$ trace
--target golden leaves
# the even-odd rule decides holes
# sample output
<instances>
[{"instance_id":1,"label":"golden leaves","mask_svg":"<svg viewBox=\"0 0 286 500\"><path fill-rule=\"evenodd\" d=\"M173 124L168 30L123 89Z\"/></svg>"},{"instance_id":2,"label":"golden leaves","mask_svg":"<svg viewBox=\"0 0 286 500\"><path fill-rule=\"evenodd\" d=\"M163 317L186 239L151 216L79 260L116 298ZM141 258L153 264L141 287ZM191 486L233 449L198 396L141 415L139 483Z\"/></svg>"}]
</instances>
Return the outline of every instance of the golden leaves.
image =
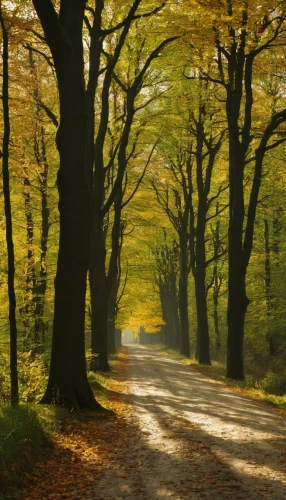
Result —
<instances>
[{"instance_id":1,"label":"golden leaves","mask_svg":"<svg viewBox=\"0 0 286 500\"><path fill-rule=\"evenodd\" d=\"M61 434L55 433L52 437L52 451L33 471L26 474L26 486L19 494L18 499L33 500L44 500L67 499L71 500L94 499L94 491L103 473L110 465L113 457L117 455L124 445L127 424L125 418L131 412L128 403L128 391L127 384L128 358L125 350L121 350L112 373L106 374L108 389L96 388L96 398L105 404L116 413L116 417L106 417L104 413L83 412L78 420L68 416L63 423L63 429ZM116 462L114 467L125 468Z\"/></svg>"}]
</instances>

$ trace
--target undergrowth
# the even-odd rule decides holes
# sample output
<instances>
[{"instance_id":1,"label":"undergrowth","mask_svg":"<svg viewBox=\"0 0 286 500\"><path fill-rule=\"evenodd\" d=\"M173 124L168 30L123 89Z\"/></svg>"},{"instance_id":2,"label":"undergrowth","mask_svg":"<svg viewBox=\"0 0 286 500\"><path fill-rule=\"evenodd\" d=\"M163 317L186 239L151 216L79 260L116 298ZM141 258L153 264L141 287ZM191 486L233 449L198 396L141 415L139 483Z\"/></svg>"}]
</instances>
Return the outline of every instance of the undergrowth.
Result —
<instances>
[{"instance_id":1,"label":"undergrowth","mask_svg":"<svg viewBox=\"0 0 286 500\"><path fill-rule=\"evenodd\" d=\"M49 448L49 436L51 432L59 432L61 424L63 410L53 406L48 407L32 405L21 404L17 407L12 407L7 404L3 404L0 409L0 499L13 498L13 491L21 485L24 473L28 471L33 465Z\"/></svg>"},{"instance_id":2,"label":"undergrowth","mask_svg":"<svg viewBox=\"0 0 286 500\"><path fill-rule=\"evenodd\" d=\"M0 379L0 392L2 396L0 400L0 500L13 499L17 489L21 487L25 473L29 472L38 460L42 458L44 454L52 450L52 444L50 437L52 433L60 433L67 415L67 411L55 405L44 406L25 402L29 399L39 400L39 396L46 379L41 373L43 367L39 366L35 382L28 384L27 390L21 393L21 402L19 406L11 407L8 403L8 382ZM110 394L114 390L114 386L120 382L116 381L116 365L119 361L116 353L109 358L110 372L89 372L89 380L94 390L96 399L103 405L107 402Z\"/></svg>"}]
</instances>

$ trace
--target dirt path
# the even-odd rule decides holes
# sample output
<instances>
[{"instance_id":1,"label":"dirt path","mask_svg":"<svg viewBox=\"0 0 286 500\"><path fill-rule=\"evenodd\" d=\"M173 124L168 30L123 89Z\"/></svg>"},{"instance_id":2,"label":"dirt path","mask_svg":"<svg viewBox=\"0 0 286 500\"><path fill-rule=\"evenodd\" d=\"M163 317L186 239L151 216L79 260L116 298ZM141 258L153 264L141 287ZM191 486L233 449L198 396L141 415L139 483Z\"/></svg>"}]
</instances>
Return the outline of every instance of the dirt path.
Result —
<instances>
[{"instance_id":1,"label":"dirt path","mask_svg":"<svg viewBox=\"0 0 286 500\"><path fill-rule=\"evenodd\" d=\"M188 500L206 499L221 500L286 500L286 424L282 418L266 406L249 398L233 393L220 385L205 378L185 365L138 345L129 345L129 384L126 349L120 354L112 390L104 389L104 398L108 397L108 404L116 413L114 417L103 418L90 416L90 420L67 420L62 434L53 436L54 452L38 465L27 476L25 487L17 495L8 497L19 500L164 500L169 498Z\"/></svg>"},{"instance_id":2,"label":"dirt path","mask_svg":"<svg viewBox=\"0 0 286 500\"><path fill-rule=\"evenodd\" d=\"M131 399L134 409L133 416L129 418L129 430L126 434L126 450L122 450L122 457L118 456L117 468L112 463L97 485L97 500L108 498L112 500L126 499L155 500L170 498L177 499L261 499L282 500L286 498L286 422L266 406L247 397L235 394L215 383L209 381L189 368L158 353L137 345L129 345Z\"/></svg>"}]
</instances>

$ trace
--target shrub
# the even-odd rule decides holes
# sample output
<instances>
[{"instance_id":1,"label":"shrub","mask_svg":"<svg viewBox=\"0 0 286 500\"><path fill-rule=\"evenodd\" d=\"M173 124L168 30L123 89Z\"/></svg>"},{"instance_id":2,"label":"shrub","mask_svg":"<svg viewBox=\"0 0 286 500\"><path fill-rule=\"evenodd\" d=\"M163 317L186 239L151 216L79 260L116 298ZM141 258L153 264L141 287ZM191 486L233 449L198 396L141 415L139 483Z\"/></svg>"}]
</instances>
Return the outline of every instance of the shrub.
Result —
<instances>
[{"instance_id":1,"label":"shrub","mask_svg":"<svg viewBox=\"0 0 286 500\"><path fill-rule=\"evenodd\" d=\"M265 393L270 394L280 395L286 394L286 370L284 369L282 373L274 373L273 371L269 371L266 376L261 382L261 385L260 383L262 389Z\"/></svg>"}]
</instances>

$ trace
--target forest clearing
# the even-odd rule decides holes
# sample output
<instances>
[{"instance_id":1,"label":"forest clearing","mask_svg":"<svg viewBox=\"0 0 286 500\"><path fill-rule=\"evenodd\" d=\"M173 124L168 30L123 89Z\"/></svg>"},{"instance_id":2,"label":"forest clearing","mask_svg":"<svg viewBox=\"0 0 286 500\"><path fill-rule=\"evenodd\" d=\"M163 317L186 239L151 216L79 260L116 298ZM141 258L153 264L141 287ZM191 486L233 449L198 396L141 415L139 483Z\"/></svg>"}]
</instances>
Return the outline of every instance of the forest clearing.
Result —
<instances>
[{"instance_id":1,"label":"forest clearing","mask_svg":"<svg viewBox=\"0 0 286 500\"><path fill-rule=\"evenodd\" d=\"M176 499L198 499L211 498L224 500L235 499L284 499L286 492L286 453L285 448L286 430L285 413L281 416L267 405L240 394L235 393L195 372L188 366L140 345L133 344L121 351L113 375L112 390L107 389L105 405L116 412L114 416L102 417L87 415L78 421L75 417L66 417L61 434L52 436L53 448L46 459L40 461L26 476L24 488L13 498L24 500L59 499L82 500L124 499L157 500L169 498Z\"/></svg>"},{"instance_id":2,"label":"forest clearing","mask_svg":"<svg viewBox=\"0 0 286 500\"><path fill-rule=\"evenodd\" d=\"M285 498L285 427L283 418L286 405L286 168L286 0L0 0L0 494L5 498L98 498L241 498ZM121 346L127 338L135 340L127 350ZM263 399L277 408L265 407Z\"/></svg>"}]
</instances>

